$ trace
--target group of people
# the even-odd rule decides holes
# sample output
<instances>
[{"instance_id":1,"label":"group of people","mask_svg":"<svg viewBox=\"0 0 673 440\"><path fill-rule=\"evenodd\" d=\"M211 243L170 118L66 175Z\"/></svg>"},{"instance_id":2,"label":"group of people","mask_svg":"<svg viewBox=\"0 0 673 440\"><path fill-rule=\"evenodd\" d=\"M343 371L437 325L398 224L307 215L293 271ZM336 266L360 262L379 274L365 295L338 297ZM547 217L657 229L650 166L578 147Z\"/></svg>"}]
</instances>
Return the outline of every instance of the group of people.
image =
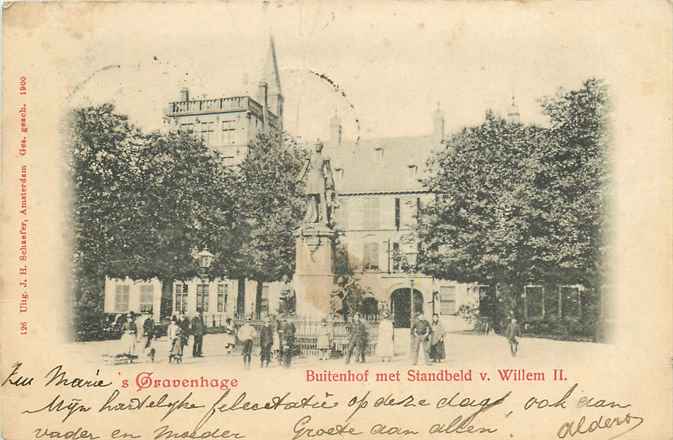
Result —
<instances>
[{"instance_id":1,"label":"group of people","mask_svg":"<svg viewBox=\"0 0 673 440\"><path fill-rule=\"evenodd\" d=\"M272 321L271 317L266 317L263 324L258 331L253 327L250 319L246 320L238 330L237 335L238 340L242 343L242 351L244 366L247 370L251 368L253 346L255 340L259 335L260 359L260 366L263 368L268 368L273 358L277 359L280 364L288 369L291 365L292 359L295 349L296 326L291 320L284 318Z\"/></svg>"},{"instance_id":2,"label":"group of people","mask_svg":"<svg viewBox=\"0 0 673 440\"><path fill-rule=\"evenodd\" d=\"M203 317L202 312L198 311L190 320L184 313L179 317L173 315L167 329L167 336L170 344L169 357L169 362L174 362L181 363L182 360L184 347L189 344L189 337L192 336L193 340L192 356L196 358L203 357L203 341L206 330L206 326Z\"/></svg>"}]
</instances>

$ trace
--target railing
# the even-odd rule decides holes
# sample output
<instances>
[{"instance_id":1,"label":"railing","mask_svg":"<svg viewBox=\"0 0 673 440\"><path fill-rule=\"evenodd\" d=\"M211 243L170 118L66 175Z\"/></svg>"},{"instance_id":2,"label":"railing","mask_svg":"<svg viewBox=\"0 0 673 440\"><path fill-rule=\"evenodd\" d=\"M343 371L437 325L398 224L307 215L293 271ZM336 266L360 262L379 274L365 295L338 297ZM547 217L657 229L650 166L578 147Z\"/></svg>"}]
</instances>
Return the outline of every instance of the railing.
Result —
<instances>
[{"instance_id":1,"label":"railing","mask_svg":"<svg viewBox=\"0 0 673 440\"><path fill-rule=\"evenodd\" d=\"M322 323L321 321L301 320L296 320L294 323L296 329L295 338L295 346L298 348L301 355L311 357L320 355L317 347L318 331ZM336 321L328 323L331 327L331 354L338 356L344 356L348 346L349 335L346 323L341 321ZM378 330L378 321L366 321L368 329L367 348L366 352L369 356L375 352ZM253 320L249 322L255 329L259 335L259 330L265 323L261 320ZM243 324L244 320L233 320L237 329ZM254 346L259 346L259 336L254 341Z\"/></svg>"},{"instance_id":2,"label":"railing","mask_svg":"<svg viewBox=\"0 0 673 440\"><path fill-rule=\"evenodd\" d=\"M171 102L168 107L168 116L179 114L202 113L210 112L233 111L240 111L251 110L261 115L262 110L262 106L258 103L247 96L239 96L237 97L231 97Z\"/></svg>"}]
</instances>

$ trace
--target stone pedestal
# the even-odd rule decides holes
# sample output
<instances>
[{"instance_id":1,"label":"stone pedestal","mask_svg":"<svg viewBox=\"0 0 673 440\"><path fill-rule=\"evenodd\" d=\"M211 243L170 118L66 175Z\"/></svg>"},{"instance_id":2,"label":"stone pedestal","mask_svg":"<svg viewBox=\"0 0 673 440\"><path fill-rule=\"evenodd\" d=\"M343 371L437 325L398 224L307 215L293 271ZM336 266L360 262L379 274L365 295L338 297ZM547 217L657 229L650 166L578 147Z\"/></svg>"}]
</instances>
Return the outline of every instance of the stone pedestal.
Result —
<instances>
[{"instance_id":1,"label":"stone pedestal","mask_svg":"<svg viewBox=\"0 0 673 440\"><path fill-rule=\"evenodd\" d=\"M309 319L321 319L327 316L330 310L330 296L335 284L334 267L335 263L334 246L336 235L335 231L326 225L316 224L303 225L295 234L296 238L296 268L293 282L296 296L296 308L297 316Z\"/></svg>"}]
</instances>

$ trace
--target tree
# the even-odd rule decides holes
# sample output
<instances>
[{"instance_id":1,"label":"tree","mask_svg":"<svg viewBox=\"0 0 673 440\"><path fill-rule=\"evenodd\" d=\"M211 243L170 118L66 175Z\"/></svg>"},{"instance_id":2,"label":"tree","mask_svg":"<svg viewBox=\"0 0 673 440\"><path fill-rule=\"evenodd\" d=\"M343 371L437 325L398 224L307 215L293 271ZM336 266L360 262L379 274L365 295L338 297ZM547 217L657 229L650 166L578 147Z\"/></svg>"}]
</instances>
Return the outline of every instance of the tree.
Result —
<instances>
[{"instance_id":1,"label":"tree","mask_svg":"<svg viewBox=\"0 0 673 440\"><path fill-rule=\"evenodd\" d=\"M235 203L238 209L235 243L236 255L235 272L239 278L249 278L257 281L256 313L259 314L261 304L263 283L280 280L284 274L291 278L295 268L295 239L294 234L300 225L304 214L303 184L299 180L299 174L306 159L306 153L292 138L279 132L261 133L250 145L248 153L237 169L237 181L235 187Z\"/></svg>"},{"instance_id":2,"label":"tree","mask_svg":"<svg viewBox=\"0 0 673 440\"><path fill-rule=\"evenodd\" d=\"M75 281L76 321L87 321L102 312L104 276L140 279L159 278L163 284L163 304L170 311L173 280L191 278L197 271L193 257L194 250L207 246L218 254L219 258L214 268L214 274L224 274L232 264L224 250L234 233L233 189L234 179L232 171L224 165L221 154L209 149L191 134L177 133L143 135L141 131L129 124L125 116L116 114L111 104L76 109L71 116L70 158L68 162L73 188L72 218L74 227L73 274Z\"/></svg>"},{"instance_id":3,"label":"tree","mask_svg":"<svg viewBox=\"0 0 673 440\"><path fill-rule=\"evenodd\" d=\"M450 137L445 149L434 155L428 163L430 171L426 184L436 198L419 216L418 233L423 249L419 258L419 269L436 277L467 282L479 282L499 287L500 294L499 308L516 309L525 284L532 281L547 285L582 284L586 287L598 286L605 247L602 240L605 228L608 179L607 150L607 125L609 108L605 83L591 78L575 91L559 91L556 96L542 99L542 108L550 119L550 128L541 128L507 121L488 112L484 121L480 126L466 128Z\"/></svg>"}]
</instances>

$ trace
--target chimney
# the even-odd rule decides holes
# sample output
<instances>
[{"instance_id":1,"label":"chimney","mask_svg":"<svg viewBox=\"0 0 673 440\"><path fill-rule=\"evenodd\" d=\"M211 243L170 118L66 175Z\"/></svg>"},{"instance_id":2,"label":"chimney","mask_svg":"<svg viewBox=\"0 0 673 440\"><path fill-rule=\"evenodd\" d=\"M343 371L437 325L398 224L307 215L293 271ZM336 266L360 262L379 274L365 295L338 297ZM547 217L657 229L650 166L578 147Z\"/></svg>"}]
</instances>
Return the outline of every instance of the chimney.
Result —
<instances>
[{"instance_id":1,"label":"chimney","mask_svg":"<svg viewBox=\"0 0 673 440\"><path fill-rule=\"evenodd\" d=\"M179 94L180 100L181 101L189 101L189 89L185 87L180 90L180 96Z\"/></svg>"},{"instance_id":2,"label":"chimney","mask_svg":"<svg viewBox=\"0 0 673 440\"><path fill-rule=\"evenodd\" d=\"M433 142L437 144L441 143L444 139L445 135L445 126L444 115L440 108L440 104L441 103L437 102L437 106L433 114L433 135L432 133Z\"/></svg>"},{"instance_id":3,"label":"chimney","mask_svg":"<svg viewBox=\"0 0 673 440\"><path fill-rule=\"evenodd\" d=\"M263 109L263 127L265 132L269 130L268 117L268 84L264 81L260 81L258 84L258 98Z\"/></svg>"},{"instance_id":4,"label":"chimney","mask_svg":"<svg viewBox=\"0 0 673 440\"><path fill-rule=\"evenodd\" d=\"M338 115L335 110L335 113L330 120L330 135L329 140L330 144L335 145L341 145L342 141L342 127L340 119Z\"/></svg>"}]
</instances>

